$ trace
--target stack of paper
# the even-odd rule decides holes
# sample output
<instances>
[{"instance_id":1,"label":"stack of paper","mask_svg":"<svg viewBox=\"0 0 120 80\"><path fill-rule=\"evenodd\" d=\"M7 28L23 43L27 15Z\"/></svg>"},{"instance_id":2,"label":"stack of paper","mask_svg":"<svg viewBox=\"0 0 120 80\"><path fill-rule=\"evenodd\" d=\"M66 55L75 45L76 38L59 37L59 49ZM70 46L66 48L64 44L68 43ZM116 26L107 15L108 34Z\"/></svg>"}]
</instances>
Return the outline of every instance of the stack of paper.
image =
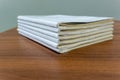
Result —
<instances>
[{"instance_id":1,"label":"stack of paper","mask_svg":"<svg viewBox=\"0 0 120 80\"><path fill-rule=\"evenodd\" d=\"M110 40L113 38L113 18L107 17L99 17L81 16L75 16L57 15L52 15L48 16L18 16L18 29L17 29L19 33L20 34L37 42L41 44L50 48L51 49L60 53L64 53L74 49L86 46L97 43L105 41Z\"/></svg>"}]
</instances>

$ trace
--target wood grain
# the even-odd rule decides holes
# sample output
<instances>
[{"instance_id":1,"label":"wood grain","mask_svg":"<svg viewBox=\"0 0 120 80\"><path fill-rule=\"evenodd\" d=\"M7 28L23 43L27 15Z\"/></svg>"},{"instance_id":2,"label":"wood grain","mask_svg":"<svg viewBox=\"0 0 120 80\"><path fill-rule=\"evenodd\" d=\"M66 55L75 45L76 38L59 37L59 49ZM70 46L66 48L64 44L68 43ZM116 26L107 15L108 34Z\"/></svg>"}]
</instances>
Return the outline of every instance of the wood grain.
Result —
<instances>
[{"instance_id":1,"label":"wood grain","mask_svg":"<svg viewBox=\"0 0 120 80\"><path fill-rule=\"evenodd\" d=\"M77 49L72 51L65 54L59 54L39 44L24 37L19 35L16 30L17 29L13 29L0 34L0 80L120 80L120 23L119 21L115 21L115 23L114 30L115 28L114 35L114 39L112 40L97 44L82 48Z\"/></svg>"}]
</instances>

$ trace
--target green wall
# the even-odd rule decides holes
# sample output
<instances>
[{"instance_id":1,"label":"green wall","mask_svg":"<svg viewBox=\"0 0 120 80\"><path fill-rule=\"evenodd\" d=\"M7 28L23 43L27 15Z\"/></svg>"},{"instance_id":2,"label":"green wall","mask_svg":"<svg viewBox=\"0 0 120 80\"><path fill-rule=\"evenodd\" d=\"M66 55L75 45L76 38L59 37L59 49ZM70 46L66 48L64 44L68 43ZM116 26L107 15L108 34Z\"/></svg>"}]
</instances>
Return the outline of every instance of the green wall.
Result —
<instances>
[{"instance_id":1,"label":"green wall","mask_svg":"<svg viewBox=\"0 0 120 80\"><path fill-rule=\"evenodd\" d=\"M117 18L115 19L120 19L120 4L120 0L0 0L0 32L2 32L6 30L10 29L16 26L17 24L17 18L15 18L19 15L42 15L59 14L63 14L76 15L80 15L97 16L111 16Z\"/></svg>"}]
</instances>

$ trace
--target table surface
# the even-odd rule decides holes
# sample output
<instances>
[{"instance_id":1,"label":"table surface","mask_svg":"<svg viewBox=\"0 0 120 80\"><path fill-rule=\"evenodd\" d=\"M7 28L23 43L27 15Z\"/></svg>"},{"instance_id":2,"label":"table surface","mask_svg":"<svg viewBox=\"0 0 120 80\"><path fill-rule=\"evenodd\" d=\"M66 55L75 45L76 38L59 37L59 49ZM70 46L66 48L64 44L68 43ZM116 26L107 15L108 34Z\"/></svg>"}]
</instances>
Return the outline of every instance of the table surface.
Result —
<instances>
[{"instance_id":1,"label":"table surface","mask_svg":"<svg viewBox=\"0 0 120 80\"><path fill-rule=\"evenodd\" d=\"M4 32L0 34L0 80L120 80L120 22L116 20L114 28L115 29L114 34L114 39L109 41L104 42L81 48L74 50L65 54L59 54L37 43L22 36L17 33L16 29L14 29Z\"/></svg>"}]
</instances>

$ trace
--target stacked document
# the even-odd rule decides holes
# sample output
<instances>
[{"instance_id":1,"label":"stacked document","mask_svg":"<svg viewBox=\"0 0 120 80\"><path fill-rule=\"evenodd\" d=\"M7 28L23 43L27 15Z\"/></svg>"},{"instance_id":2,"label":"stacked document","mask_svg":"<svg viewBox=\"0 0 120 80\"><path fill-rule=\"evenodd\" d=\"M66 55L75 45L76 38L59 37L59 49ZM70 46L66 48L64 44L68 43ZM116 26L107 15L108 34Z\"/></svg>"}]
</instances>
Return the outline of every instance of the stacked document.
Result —
<instances>
[{"instance_id":1,"label":"stacked document","mask_svg":"<svg viewBox=\"0 0 120 80\"><path fill-rule=\"evenodd\" d=\"M75 49L86 46L105 41L110 40L113 38L113 18L109 17L102 17L84 16L77 16L59 15L50 15L46 16L18 16L18 29L17 29L19 33L20 34L41 44L55 51L60 53L64 53L72 50Z\"/></svg>"}]
</instances>

